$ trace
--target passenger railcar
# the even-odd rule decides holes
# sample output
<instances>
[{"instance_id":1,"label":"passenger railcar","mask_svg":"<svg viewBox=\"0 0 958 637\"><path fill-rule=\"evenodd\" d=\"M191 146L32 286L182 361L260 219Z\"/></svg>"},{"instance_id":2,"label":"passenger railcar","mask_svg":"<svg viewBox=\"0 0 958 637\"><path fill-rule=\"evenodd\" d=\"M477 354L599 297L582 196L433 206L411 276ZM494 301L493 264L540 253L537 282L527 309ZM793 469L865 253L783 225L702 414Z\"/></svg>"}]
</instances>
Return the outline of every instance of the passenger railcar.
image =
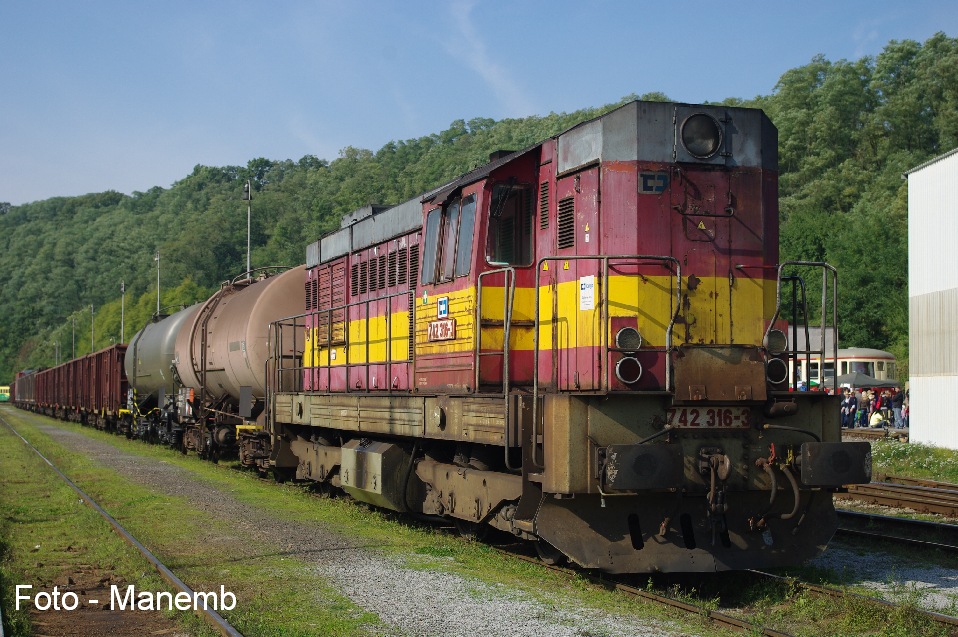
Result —
<instances>
[{"instance_id":1,"label":"passenger railcar","mask_svg":"<svg viewBox=\"0 0 958 637\"><path fill-rule=\"evenodd\" d=\"M830 491L870 478L869 445L841 442L836 399L822 394L788 393L788 364L803 353L787 342L781 299L799 271L817 270L828 288L819 312L823 330L835 325L835 270L823 263L778 263L777 133L761 110L637 101L521 151L497 154L488 164L415 199L389 209L369 207L345 218L343 228L308 247L305 284L306 313L272 325L265 429L242 434L241 457L248 464L338 486L357 499L396 510L447 516L469 535L491 526L536 542L542 555L609 571L699 571L794 564L819 553L837 526ZM289 357L299 334L306 334L302 357Z\"/></svg>"},{"instance_id":2,"label":"passenger railcar","mask_svg":"<svg viewBox=\"0 0 958 637\"><path fill-rule=\"evenodd\" d=\"M10 400L11 392L10 386L6 385L0 385L0 402L7 402Z\"/></svg>"},{"instance_id":3,"label":"passenger railcar","mask_svg":"<svg viewBox=\"0 0 958 637\"><path fill-rule=\"evenodd\" d=\"M798 382L805 381L816 385L833 383L836 376L836 366L838 376L859 372L879 380L897 381L897 358L890 352L872 348L838 348L837 357L827 353L824 359L801 359L796 361L795 376Z\"/></svg>"}]
</instances>

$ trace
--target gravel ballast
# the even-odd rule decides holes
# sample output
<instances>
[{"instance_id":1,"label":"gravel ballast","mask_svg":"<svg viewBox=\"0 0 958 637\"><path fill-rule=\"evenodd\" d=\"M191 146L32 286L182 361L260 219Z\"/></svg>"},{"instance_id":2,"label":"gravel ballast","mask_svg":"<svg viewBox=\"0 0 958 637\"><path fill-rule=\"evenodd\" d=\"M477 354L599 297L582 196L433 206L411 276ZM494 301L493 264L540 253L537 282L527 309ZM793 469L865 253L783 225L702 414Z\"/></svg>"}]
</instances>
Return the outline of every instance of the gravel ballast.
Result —
<instances>
[{"instance_id":1,"label":"gravel ballast","mask_svg":"<svg viewBox=\"0 0 958 637\"><path fill-rule=\"evenodd\" d=\"M562 600L558 593L534 597L524 591L439 570L422 569L420 555L416 569L404 566L404 557L386 554L364 545L362 539L345 537L323 526L274 518L242 502L184 468L166 462L135 455L66 428L45 425L39 429L58 442L115 471L139 485L166 495L185 498L192 506L219 522L225 522L235 537L228 538L253 556L269 551L283 553L302 562L308 571L331 584L358 606L377 615L385 626L376 626L377 633L398 636L471 636L487 634L521 636L547 635L559 637L621 635L640 637L687 635L691 634L659 620L619 616L591 609L576 608L572 602ZM225 539L210 537L211 542Z\"/></svg>"}]
</instances>

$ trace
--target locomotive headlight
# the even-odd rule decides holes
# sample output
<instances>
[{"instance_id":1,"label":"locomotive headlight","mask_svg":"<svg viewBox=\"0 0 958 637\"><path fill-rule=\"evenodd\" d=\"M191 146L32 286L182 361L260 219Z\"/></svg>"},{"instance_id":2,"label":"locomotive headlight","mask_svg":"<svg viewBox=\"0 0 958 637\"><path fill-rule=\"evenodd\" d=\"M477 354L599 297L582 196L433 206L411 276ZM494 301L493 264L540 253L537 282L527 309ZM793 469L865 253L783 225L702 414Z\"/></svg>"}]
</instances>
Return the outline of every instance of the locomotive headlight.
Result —
<instances>
[{"instance_id":1,"label":"locomotive headlight","mask_svg":"<svg viewBox=\"0 0 958 637\"><path fill-rule=\"evenodd\" d=\"M764 344L766 348L772 355L777 356L785 352L788 347L788 339L785 333L781 330L774 328L769 331L766 337Z\"/></svg>"},{"instance_id":2,"label":"locomotive headlight","mask_svg":"<svg viewBox=\"0 0 958 637\"><path fill-rule=\"evenodd\" d=\"M785 362L780 359L774 358L772 359L768 359L766 365L766 377L769 382L776 385L786 382L788 379L788 368Z\"/></svg>"},{"instance_id":3,"label":"locomotive headlight","mask_svg":"<svg viewBox=\"0 0 958 637\"><path fill-rule=\"evenodd\" d=\"M616 363L615 370L616 377L624 384L632 384L638 381L641 377L643 370L641 363L636 358L627 356L623 358Z\"/></svg>"},{"instance_id":4,"label":"locomotive headlight","mask_svg":"<svg viewBox=\"0 0 958 637\"><path fill-rule=\"evenodd\" d=\"M643 341L642 337L638 330L632 327L624 327L616 333L615 342L617 348L628 353L634 353L641 348Z\"/></svg>"},{"instance_id":5,"label":"locomotive headlight","mask_svg":"<svg viewBox=\"0 0 958 637\"><path fill-rule=\"evenodd\" d=\"M703 113L697 113L687 118L683 123L681 129L681 135L682 143L690 154L699 159L707 159L716 154L720 148L722 140L722 131L717 121L712 117Z\"/></svg>"}]
</instances>

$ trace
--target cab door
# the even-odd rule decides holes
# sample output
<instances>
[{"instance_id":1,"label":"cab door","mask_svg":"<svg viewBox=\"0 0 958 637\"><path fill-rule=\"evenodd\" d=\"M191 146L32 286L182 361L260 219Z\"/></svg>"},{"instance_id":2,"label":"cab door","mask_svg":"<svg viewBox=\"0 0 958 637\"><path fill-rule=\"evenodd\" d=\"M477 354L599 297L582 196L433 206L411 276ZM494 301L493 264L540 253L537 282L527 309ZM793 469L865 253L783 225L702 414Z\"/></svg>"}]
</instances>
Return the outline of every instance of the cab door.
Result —
<instances>
[{"instance_id":1,"label":"cab door","mask_svg":"<svg viewBox=\"0 0 958 637\"><path fill-rule=\"evenodd\" d=\"M598 166L559 178L557 185L556 255L560 258L553 263L556 288L554 313L556 318L553 351L556 362L557 383L560 390L575 391L592 391L602 389L602 352L604 335L601 322L604 283L601 279L601 260L581 257L600 254L598 225L599 221L599 175Z\"/></svg>"}]
</instances>

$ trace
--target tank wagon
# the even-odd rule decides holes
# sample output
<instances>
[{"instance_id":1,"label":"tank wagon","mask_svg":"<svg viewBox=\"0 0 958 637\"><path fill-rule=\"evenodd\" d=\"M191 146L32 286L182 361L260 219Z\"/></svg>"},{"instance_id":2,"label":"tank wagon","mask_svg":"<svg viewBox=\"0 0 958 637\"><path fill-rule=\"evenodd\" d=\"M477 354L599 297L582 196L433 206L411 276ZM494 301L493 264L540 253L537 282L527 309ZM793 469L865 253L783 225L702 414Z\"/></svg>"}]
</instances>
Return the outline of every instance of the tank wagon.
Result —
<instances>
[{"instance_id":1,"label":"tank wagon","mask_svg":"<svg viewBox=\"0 0 958 637\"><path fill-rule=\"evenodd\" d=\"M305 268L298 267L277 274L275 268L263 269L227 282L209 299L168 316L158 315L132 338L125 357L125 368L130 384L130 411L128 425L131 436L155 440L193 451L213 459L236 451L236 428L247 426L261 416L265 402L265 367L268 354L267 329L270 322L303 312L302 282Z\"/></svg>"},{"instance_id":2,"label":"tank wagon","mask_svg":"<svg viewBox=\"0 0 958 637\"><path fill-rule=\"evenodd\" d=\"M636 101L523 150L496 154L482 167L392 209L370 206L345 218L342 228L306 248L305 312L271 324L264 426L241 431L240 458L251 467L341 488L356 499L386 508L448 517L468 536L494 527L534 542L543 558L614 572L707 571L795 564L820 553L836 527L832 491L870 479L869 444L841 442L836 399L823 393L788 392L789 370L802 355L787 339L786 321L815 314L803 305L784 317L782 299L804 272L823 278L822 330L836 324L837 273L826 263L779 263L777 131L760 110Z\"/></svg>"}]
</instances>

